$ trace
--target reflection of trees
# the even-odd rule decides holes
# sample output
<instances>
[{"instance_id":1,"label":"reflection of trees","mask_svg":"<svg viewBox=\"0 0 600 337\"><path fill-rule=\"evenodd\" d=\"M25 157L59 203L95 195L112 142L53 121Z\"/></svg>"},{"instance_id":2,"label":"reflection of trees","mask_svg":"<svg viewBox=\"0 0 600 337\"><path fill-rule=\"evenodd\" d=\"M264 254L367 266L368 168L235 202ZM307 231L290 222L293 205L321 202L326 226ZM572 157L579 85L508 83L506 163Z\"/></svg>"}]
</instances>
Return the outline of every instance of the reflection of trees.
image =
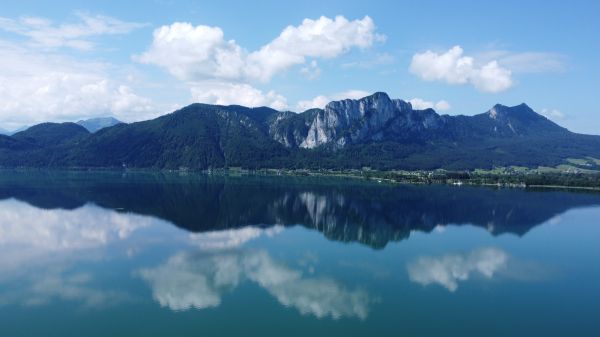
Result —
<instances>
[{"instance_id":1,"label":"reflection of trees","mask_svg":"<svg viewBox=\"0 0 600 337\"><path fill-rule=\"evenodd\" d=\"M407 238L412 230L430 231L438 225L457 224L471 224L486 228L493 234L510 233L522 235L532 228L571 208L600 204L600 196L592 194L556 192L539 192L514 189L502 189L437 186L388 186L339 179L321 178L259 177L229 177L200 175L95 173L6 173L0 180L0 198L14 197L40 207L51 208L74 208L92 202L104 207L160 217L190 231L199 232L244 226L301 225L318 230L331 239L343 241L356 241L375 247L383 247L389 242Z\"/></svg>"}]
</instances>

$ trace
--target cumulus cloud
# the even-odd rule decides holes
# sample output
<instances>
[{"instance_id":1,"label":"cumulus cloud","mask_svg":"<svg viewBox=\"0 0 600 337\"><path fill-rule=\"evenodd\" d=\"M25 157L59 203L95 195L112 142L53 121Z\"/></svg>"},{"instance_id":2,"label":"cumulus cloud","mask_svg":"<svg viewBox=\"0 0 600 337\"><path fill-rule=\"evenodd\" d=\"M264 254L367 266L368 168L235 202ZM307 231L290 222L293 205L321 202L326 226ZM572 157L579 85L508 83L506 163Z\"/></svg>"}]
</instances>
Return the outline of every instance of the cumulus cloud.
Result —
<instances>
[{"instance_id":1,"label":"cumulus cloud","mask_svg":"<svg viewBox=\"0 0 600 337\"><path fill-rule=\"evenodd\" d=\"M76 13L78 21L73 23L56 24L46 18L36 17L23 17L15 19L0 17L0 29L9 32L18 34L27 37L34 46L48 48L53 48L66 47L81 50L92 50L95 44L89 39L95 36L111 34L125 34L144 26L144 24L122 21L111 17L99 15L91 15L83 13Z\"/></svg>"},{"instance_id":2,"label":"cumulus cloud","mask_svg":"<svg viewBox=\"0 0 600 337\"><path fill-rule=\"evenodd\" d=\"M127 121L157 114L157 108L153 101L134 92L134 89L127 85L126 81L120 82L116 80L110 65L94 62L81 62L60 54L41 54L12 43L0 40L0 61L3 65L0 69L0 119L6 128L16 128L26 124L50 121L71 121L83 118L112 115Z\"/></svg>"},{"instance_id":3,"label":"cumulus cloud","mask_svg":"<svg viewBox=\"0 0 600 337\"><path fill-rule=\"evenodd\" d=\"M324 108L329 102L338 100L349 99L359 99L372 94L368 92L361 90L349 90L347 91L341 92L326 96L327 95L321 95L317 96L312 99L308 100L302 100L297 103L297 110L301 112L309 109L316 108Z\"/></svg>"},{"instance_id":4,"label":"cumulus cloud","mask_svg":"<svg viewBox=\"0 0 600 337\"><path fill-rule=\"evenodd\" d=\"M450 109L451 108L450 104L446 101L445 100L441 100L437 102L427 101L420 98L414 98L409 100L413 108L414 109L419 110L423 110L431 108L437 111L445 111Z\"/></svg>"},{"instance_id":5,"label":"cumulus cloud","mask_svg":"<svg viewBox=\"0 0 600 337\"><path fill-rule=\"evenodd\" d=\"M429 81L443 81L447 83L457 85L470 84L480 91L494 93L504 91L508 89L513 85L512 73L509 69L502 67L495 59L484 64L480 64L474 57L468 56L463 56L463 49L459 46L455 46L446 52L440 54L429 50L423 53L418 53L413 56L410 67L410 71L424 80Z\"/></svg>"},{"instance_id":6,"label":"cumulus cloud","mask_svg":"<svg viewBox=\"0 0 600 337\"><path fill-rule=\"evenodd\" d=\"M407 266L409 277L411 281L418 283L424 286L431 284L438 284L453 292L457 290L459 281L467 281L472 273L477 273L482 275L487 278L491 278L500 270L506 268L508 260L508 254L500 249L490 247L475 250L468 254L449 254L439 257L421 257Z\"/></svg>"},{"instance_id":7,"label":"cumulus cloud","mask_svg":"<svg viewBox=\"0 0 600 337\"><path fill-rule=\"evenodd\" d=\"M174 255L164 264L158 267L140 270L138 274L150 284L156 301L173 310L202 309L220 305L223 293L234 289L244 280L252 281L266 290L284 306L297 309L300 313L313 315L318 318L330 317L336 319L343 317L357 317L363 319L367 317L369 305L371 301L368 294L361 290L348 290L334 280L326 278L304 277L301 272L276 261L265 251L255 251L239 252L225 251L211 254L200 254L182 253Z\"/></svg>"},{"instance_id":8,"label":"cumulus cloud","mask_svg":"<svg viewBox=\"0 0 600 337\"><path fill-rule=\"evenodd\" d=\"M180 79L188 81L194 81L206 79L267 82L276 74L293 66L306 63L306 57L317 58L333 58L348 51L352 48L367 48L382 37L375 33L375 26L371 18L367 16L362 19L351 21L340 15L332 19L323 16L316 20L306 19L298 26L287 26L279 36L256 51L250 53L232 40L226 40L221 28L202 25L194 26L189 23L177 22L167 26L162 26L154 31L152 44L149 50L134 58L143 63L153 64L166 68L171 74Z\"/></svg>"},{"instance_id":9,"label":"cumulus cloud","mask_svg":"<svg viewBox=\"0 0 600 337\"><path fill-rule=\"evenodd\" d=\"M174 76L182 80L200 80L210 78L223 79L227 80L241 78L244 66L246 52L233 40L226 41L221 28L201 25L196 27L188 23L176 22L168 26L163 26L155 30L153 34L153 41L150 49L141 55L133 58L143 63L154 64L165 68Z\"/></svg>"},{"instance_id":10,"label":"cumulus cloud","mask_svg":"<svg viewBox=\"0 0 600 337\"><path fill-rule=\"evenodd\" d=\"M376 34L373 20L366 15L363 19L350 21L342 16L337 16L333 19L323 16L316 20L304 19L300 26L287 26L277 38L248 56L248 75L252 78L256 78L263 81L267 81L275 74L295 65L304 63L306 57L319 58L333 58L342 54L355 47L364 49L370 47L376 40L385 40L384 36Z\"/></svg>"},{"instance_id":11,"label":"cumulus cloud","mask_svg":"<svg viewBox=\"0 0 600 337\"><path fill-rule=\"evenodd\" d=\"M237 104L251 107L266 106L279 110L285 110L288 106L287 101L285 97L273 91L264 92L250 85L243 83L233 83L209 81L195 83L191 88L191 94L194 101L212 104L225 105Z\"/></svg>"},{"instance_id":12,"label":"cumulus cloud","mask_svg":"<svg viewBox=\"0 0 600 337\"><path fill-rule=\"evenodd\" d=\"M288 26L276 38L254 51L249 51L238 44L235 40L226 39L222 28L203 25L195 26L189 23L178 22L160 27L154 31L152 44L147 51L133 58L141 63L158 65L180 80L185 81L191 87L194 100L206 103L225 104L240 104L250 106L269 106L279 110L287 108L286 98L272 91L264 92L249 84L257 82L265 83L270 81L272 77L295 66L304 65L300 70L301 74L310 80L320 76L321 71L316 59L327 59L336 57L349 51L353 48L365 49L377 41L382 41L384 37L376 33L373 20L367 16L361 19L349 20L342 16L331 18L323 16L315 20L306 19L298 26Z\"/></svg>"}]
</instances>

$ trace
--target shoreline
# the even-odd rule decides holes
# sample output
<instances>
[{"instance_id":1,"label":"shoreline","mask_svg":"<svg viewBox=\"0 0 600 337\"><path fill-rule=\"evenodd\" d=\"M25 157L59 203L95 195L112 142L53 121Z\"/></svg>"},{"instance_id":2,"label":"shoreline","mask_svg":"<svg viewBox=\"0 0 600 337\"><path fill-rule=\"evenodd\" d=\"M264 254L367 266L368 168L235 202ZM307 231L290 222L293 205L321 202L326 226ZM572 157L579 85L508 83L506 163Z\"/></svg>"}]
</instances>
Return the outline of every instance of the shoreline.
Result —
<instances>
[{"instance_id":1,"label":"shoreline","mask_svg":"<svg viewBox=\"0 0 600 337\"><path fill-rule=\"evenodd\" d=\"M480 186L500 188L542 189L582 190L587 191L600 192L600 173L527 173L508 175L494 173L460 172L438 170L434 171L397 171L391 170L387 171L367 170L321 170L299 169L275 169L269 168L257 169L225 168L202 170L178 169L130 168L123 169L113 168L83 168L79 167L67 168L24 168L0 168L0 176L2 171L70 172L138 173L147 173L151 174L164 173L222 175L241 176L245 175L264 176L313 177L330 177L363 180L377 183L394 184L428 185L435 184L453 186ZM580 177L593 177L591 181L593 185L578 185L560 184L560 179L566 178ZM531 183L527 184L526 180L531 177L548 179L552 179L549 184Z\"/></svg>"}]
</instances>

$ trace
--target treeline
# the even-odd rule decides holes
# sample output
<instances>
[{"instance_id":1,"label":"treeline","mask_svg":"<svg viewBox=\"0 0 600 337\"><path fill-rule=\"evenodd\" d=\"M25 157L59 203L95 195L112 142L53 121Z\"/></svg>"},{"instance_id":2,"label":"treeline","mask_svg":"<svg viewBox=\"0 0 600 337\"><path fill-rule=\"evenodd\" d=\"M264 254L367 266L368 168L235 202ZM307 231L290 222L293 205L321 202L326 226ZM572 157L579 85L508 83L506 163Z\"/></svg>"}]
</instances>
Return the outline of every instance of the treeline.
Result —
<instances>
[{"instance_id":1,"label":"treeline","mask_svg":"<svg viewBox=\"0 0 600 337\"><path fill-rule=\"evenodd\" d=\"M600 188L600 173L565 173L543 172L533 172L506 174L484 173L469 171L384 171L367 169L357 170L331 170L327 169L313 170L299 169L301 170L273 170L269 172L281 172L285 174L298 175L338 175L356 177L367 179L401 183L440 184L496 185L503 186L520 187L553 186Z\"/></svg>"}]
</instances>

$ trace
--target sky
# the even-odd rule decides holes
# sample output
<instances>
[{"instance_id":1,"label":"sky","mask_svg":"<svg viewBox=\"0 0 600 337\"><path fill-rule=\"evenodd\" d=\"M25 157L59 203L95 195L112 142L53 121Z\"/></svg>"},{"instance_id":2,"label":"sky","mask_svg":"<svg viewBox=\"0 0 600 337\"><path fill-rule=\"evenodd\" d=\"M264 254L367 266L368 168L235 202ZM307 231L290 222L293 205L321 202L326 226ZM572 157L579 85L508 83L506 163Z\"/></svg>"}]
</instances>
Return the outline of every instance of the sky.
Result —
<instances>
[{"instance_id":1,"label":"sky","mask_svg":"<svg viewBox=\"0 0 600 337\"><path fill-rule=\"evenodd\" d=\"M126 122L150 119L195 102L270 107L298 112L314 107L323 107L331 100L362 97L377 91L387 92L391 97L410 101L416 109L432 107L441 114L470 115L485 112L497 103L511 106L525 102L539 113L575 132L600 135L600 111L597 101L600 97L600 19L600 2L594 1L397 1L188 1L166 0L142 1L21 1L5 2L0 9L0 127L9 131L42 122L63 122L95 117L112 116Z\"/></svg>"}]
</instances>

